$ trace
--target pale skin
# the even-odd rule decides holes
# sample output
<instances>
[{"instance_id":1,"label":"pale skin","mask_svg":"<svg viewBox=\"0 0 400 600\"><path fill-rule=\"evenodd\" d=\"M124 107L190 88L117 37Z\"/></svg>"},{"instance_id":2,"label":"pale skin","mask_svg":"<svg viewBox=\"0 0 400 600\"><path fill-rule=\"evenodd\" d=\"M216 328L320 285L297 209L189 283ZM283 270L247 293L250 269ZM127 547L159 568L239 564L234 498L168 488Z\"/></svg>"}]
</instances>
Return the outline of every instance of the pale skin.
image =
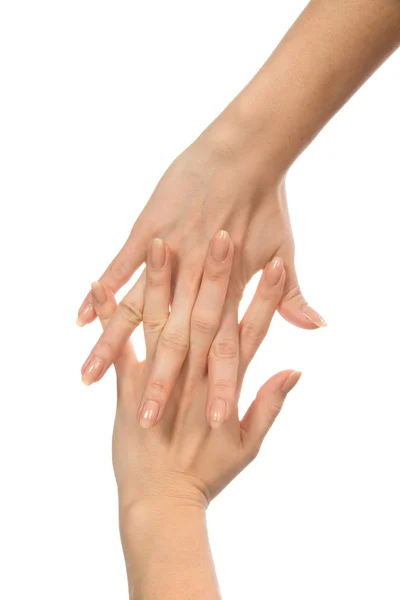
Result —
<instances>
[{"instance_id":1,"label":"pale skin","mask_svg":"<svg viewBox=\"0 0 400 600\"><path fill-rule=\"evenodd\" d=\"M220 428L212 428L204 416L208 386L208 353L222 316L233 261L234 249L229 235L225 233L214 238L207 253L201 284L195 303L194 311L208 327L192 327L190 346L163 418L151 429L141 408L142 393L156 356L159 339L168 322L171 275L171 251L161 240L154 240L149 249L146 273L143 321L146 343L146 362L138 363L130 342L126 344L116 363L118 398L113 438L113 464L118 487L121 537L126 564L131 599L138 600L219 600L220 595L207 535L206 511L209 504L255 457L267 432L281 409L287 393L295 386L301 376L299 372L288 370L277 374L264 384L242 420L239 420L237 403L243 378L248 365L265 336L284 289L286 276L282 260L276 256L265 268L255 295L239 327L239 358L236 375L235 408L226 422ZM112 292L100 282L92 285L94 306L104 328L115 311L116 305ZM221 238L227 249L226 258L221 261ZM136 418L138 412L146 428L141 427ZM159 259L162 254L164 258L163 266Z\"/></svg>"},{"instance_id":2,"label":"pale skin","mask_svg":"<svg viewBox=\"0 0 400 600\"><path fill-rule=\"evenodd\" d=\"M304 299L296 274L294 259L294 246L285 192L285 178L289 168L304 149L338 110L400 43L400 0L312 0L275 51L254 78L213 123L177 158L164 175L134 226L126 243L100 279L115 293L144 261L150 239L158 235L168 244L176 258L172 267L172 312L163 333L143 391L143 401L151 397L158 406L153 425L161 419L188 351L193 307L196 298L208 244L216 228L228 229L236 248L228 294L219 327L210 349L210 370L206 411L208 418L221 427L235 409L239 354L238 307L243 290L251 277L277 254L282 258L286 272L286 280L278 310L285 319L300 327L312 329L325 325L325 321ZM142 321L144 300L144 276L142 276L118 307L82 369L83 380L89 384L100 379L118 355L134 329ZM90 292L79 311L78 322L82 325L90 322L97 316Z\"/></svg>"}]
</instances>

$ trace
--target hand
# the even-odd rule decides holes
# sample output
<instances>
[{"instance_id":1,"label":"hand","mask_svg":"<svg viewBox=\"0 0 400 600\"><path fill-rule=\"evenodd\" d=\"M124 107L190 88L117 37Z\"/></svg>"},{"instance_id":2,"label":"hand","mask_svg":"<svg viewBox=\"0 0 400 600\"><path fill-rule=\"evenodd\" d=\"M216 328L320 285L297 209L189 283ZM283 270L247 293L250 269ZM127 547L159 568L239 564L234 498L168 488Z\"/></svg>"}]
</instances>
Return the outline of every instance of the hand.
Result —
<instances>
[{"instance_id":1,"label":"hand","mask_svg":"<svg viewBox=\"0 0 400 600\"><path fill-rule=\"evenodd\" d=\"M239 354L238 345L237 311L244 287L252 276L277 254L283 259L287 275L282 297L278 310L289 321L304 328L311 329L324 325L323 319L308 306L300 290L294 266L294 247L287 207L284 181L281 175L272 175L265 166L262 153L250 144L246 136L226 142L227 135L220 132L229 128L225 125L214 124L172 164L158 185L148 204L134 226L127 242L100 280L114 292L121 287L144 260L149 239L159 236L169 245L175 256L172 271L172 289L173 299L171 316L161 338L161 345L149 375L146 395L155 387L159 390L161 412L165 407L185 357L189 342L192 309L197 293L209 241L218 227L224 227L230 231L236 250L228 296L219 329L210 349L210 371L209 384L211 398L223 397L227 407L227 419L234 408L237 383L235 376ZM83 380L89 384L100 379L115 359L135 327L142 321L144 281L144 275L120 303L106 330L90 354L82 370ZM82 324L96 317L90 294L79 312ZM200 322L196 325L201 329L205 325Z\"/></svg>"},{"instance_id":2,"label":"hand","mask_svg":"<svg viewBox=\"0 0 400 600\"><path fill-rule=\"evenodd\" d=\"M142 403L142 393L147 381L147 374L155 362L158 342L168 321L171 272L171 254L167 246L163 243L164 265L158 268L148 261L146 273L145 303L143 316L147 358L142 364L137 361L130 343L126 345L115 365L117 374L118 399L113 441L113 460L122 514L153 505L179 504L205 507L256 455L263 439L281 408L286 395L299 380L300 372L284 371L271 378L261 389L241 422L238 417L237 402L229 418L220 429L212 429L204 417L208 381L207 372L208 348L222 315L232 262L233 247L230 243L227 261L218 264L217 271L212 259L212 243L206 261L204 273L194 308L194 314L200 315L209 326L201 329L192 329L190 347L163 419L157 422L157 416L160 408L157 395L148 397ZM235 397L238 401L242 381L248 365L266 334L275 310L280 300L285 282L285 274L280 260L279 274L269 265L265 268L256 293L241 323L239 341L239 356ZM104 284L96 283L93 295L95 309L105 327L116 309L114 297ZM216 412L209 415L212 425L218 417L218 410L225 411L224 401L219 398ZM155 241L156 250L160 251L159 242ZM151 429L147 429L154 421L158 423ZM136 421L137 412L142 429Z\"/></svg>"}]
</instances>

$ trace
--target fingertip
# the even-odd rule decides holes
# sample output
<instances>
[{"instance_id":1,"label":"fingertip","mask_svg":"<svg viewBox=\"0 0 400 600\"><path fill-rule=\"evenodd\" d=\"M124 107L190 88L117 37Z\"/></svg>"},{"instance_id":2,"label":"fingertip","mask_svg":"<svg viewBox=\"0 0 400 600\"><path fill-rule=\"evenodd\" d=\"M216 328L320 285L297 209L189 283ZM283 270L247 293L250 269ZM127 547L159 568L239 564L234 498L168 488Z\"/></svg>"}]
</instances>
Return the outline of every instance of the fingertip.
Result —
<instances>
[{"instance_id":1,"label":"fingertip","mask_svg":"<svg viewBox=\"0 0 400 600\"><path fill-rule=\"evenodd\" d=\"M107 295L106 291L104 287L100 282L96 281L92 282L91 286L94 303L100 305L105 303L107 299Z\"/></svg>"},{"instance_id":2,"label":"fingertip","mask_svg":"<svg viewBox=\"0 0 400 600\"><path fill-rule=\"evenodd\" d=\"M220 428L226 421L228 416L228 409L227 404L222 398L217 398L212 401L208 413L208 420L211 428L216 429Z\"/></svg>"},{"instance_id":3,"label":"fingertip","mask_svg":"<svg viewBox=\"0 0 400 600\"><path fill-rule=\"evenodd\" d=\"M104 374L106 370L106 364L104 359L100 357L92 356L92 353L86 361L82 367L81 372L81 377L83 385L89 386L96 382L100 380Z\"/></svg>"},{"instance_id":4,"label":"fingertip","mask_svg":"<svg viewBox=\"0 0 400 600\"><path fill-rule=\"evenodd\" d=\"M88 296L82 304L78 311L78 315L77 318L76 323L80 328L94 321L97 315L93 306L92 299L92 295L90 292Z\"/></svg>"},{"instance_id":5,"label":"fingertip","mask_svg":"<svg viewBox=\"0 0 400 600\"><path fill-rule=\"evenodd\" d=\"M327 326L327 323L320 314L307 304L300 309L301 314L309 321L318 328L325 327Z\"/></svg>"},{"instance_id":6,"label":"fingertip","mask_svg":"<svg viewBox=\"0 0 400 600\"><path fill-rule=\"evenodd\" d=\"M159 237L155 237L151 242L149 246L148 256L148 260L150 268L157 270L161 269L165 266L166 258L166 245L164 241Z\"/></svg>"},{"instance_id":7,"label":"fingertip","mask_svg":"<svg viewBox=\"0 0 400 600\"><path fill-rule=\"evenodd\" d=\"M224 230L220 230L214 237L210 245L210 249L211 255L214 261L220 263L225 261L229 257L233 244L230 237L228 232Z\"/></svg>"},{"instance_id":8,"label":"fingertip","mask_svg":"<svg viewBox=\"0 0 400 600\"><path fill-rule=\"evenodd\" d=\"M139 410L137 415L138 421L142 429L149 429L155 425L158 421L160 417L161 408L159 403L153 400L146 400Z\"/></svg>"},{"instance_id":9,"label":"fingertip","mask_svg":"<svg viewBox=\"0 0 400 600\"><path fill-rule=\"evenodd\" d=\"M275 374L266 381L260 388L258 393L262 395L267 394L273 393L280 392L284 386L286 381L294 374L297 373L299 374L297 380L295 380L295 385L300 377L302 373L293 369L286 369Z\"/></svg>"},{"instance_id":10,"label":"fingertip","mask_svg":"<svg viewBox=\"0 0 400 600\"><path fill-rule=\"evenodd\" d=\"M288 306L287 302L285 304L281 303L278 307L278 311L283 318L290 324L303 329L308 330L315 330L321 327L317 325L302 313L299 307L295 306Z\"/></svg>"},{"instance_id":11,"label":"fingertip","mask_svg":"<svg viewBox=\"0 0 400 600\"><path fill-rule=\"evenodd\" d=\"M290 373L285 379L282 385L281 386L281 390L284 394L288 394L297 384L302 376L302 372L293 370Z\"/></svg>"},{"instance_id":12,"label":"fingertip","mask_svg":"<svg viewBox=\"0 0 400 600\"><path fill-rule=\"evenodd\" d=\"M286 276L283 260L280 257L276 256L273 260L268 263L263 272L264 278L265 283L270 287L282 287L284 283Z\"/></svg>"}]
</instances>

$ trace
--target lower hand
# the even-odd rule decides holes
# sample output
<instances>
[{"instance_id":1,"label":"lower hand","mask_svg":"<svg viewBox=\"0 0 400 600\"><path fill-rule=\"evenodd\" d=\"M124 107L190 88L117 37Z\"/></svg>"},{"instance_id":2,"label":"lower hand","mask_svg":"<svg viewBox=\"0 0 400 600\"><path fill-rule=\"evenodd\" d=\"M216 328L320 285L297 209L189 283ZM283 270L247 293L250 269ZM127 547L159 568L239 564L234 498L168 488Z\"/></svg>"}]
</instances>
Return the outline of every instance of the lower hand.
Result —
<instances>
[{"instance_id":1,"label":"lower hand","mask_svg":"<svg viewBox=\"0 0 400 600\"><path fill-rule=\"evenodd\" d=\"M265 436L282 407L286 395L299 380L300 373L288 370L277 374L264 384L242 420L238 416L237 402L226 423L216 429L210 426L204 415L208 391L207 359L214 328L217 328L222 315L230 273L230 261L221 266L218 276L211 261L206 261L205 272L193 311L210 324L202 330L192 330L190 346L162 421L158 421L158 395L146 397L143 404L142 395L147 383L148 372L153 368L159 339L168 320L171 277L171 253L166 245L164 266L157 269L149 261L146 272L147 278L145 289L144 326L147 358L142 364L138 362L130 343L126 344L115 365L117 374L118 399L113 441L113 462L119 490L120 504L122 515L155 506L169 504L205 507L256 455ZM235 395L237 401L244 375L249 363L265 335L282 295L285 283L285 273L283 268L277 281L270 264L264 270L255 295L240 325L239 346L239 359L235 376L237 383ZM117 309L112 292L105 286L99 283L94 286L94 305L104 327ZM223 399L219 399L215 411L208 416L212 424L219 419L218 411L226 411ZM214 273L215 277L207 277L207 271ZM233 249L230 245L229 252L232 258Z\"/></svg>"}]
</instances>

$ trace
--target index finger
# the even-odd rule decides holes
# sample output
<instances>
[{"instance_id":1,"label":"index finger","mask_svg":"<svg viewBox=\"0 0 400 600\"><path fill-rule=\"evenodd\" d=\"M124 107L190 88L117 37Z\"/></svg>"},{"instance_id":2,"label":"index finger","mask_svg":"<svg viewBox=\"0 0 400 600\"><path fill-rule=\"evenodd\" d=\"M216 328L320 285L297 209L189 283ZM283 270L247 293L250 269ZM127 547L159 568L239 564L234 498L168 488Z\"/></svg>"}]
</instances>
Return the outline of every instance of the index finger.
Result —
<instances>
[{"instance_id":1,"label":"index finger","mask_svg":"<svg viewBox=\"0 0 400 600\"><path fill-rule=\"evenodd\" d=\"M108 266L100 278L99 282L106 285L113 293L117 292L130 278L145 260L146 253L147 237L143 237L142 230L135 224L130 235L120 251ZM91 290L84 300L78 311L77 324L81 327L94 321L97 315L94 306L94 299Z\"/></svg>"},{"instance_id":2,"label":"index finger","mask_svg":"<svg viewBox=\"0 0 400 600\"><path fill-rule=\"evenodd\" d=\"M89 355L82 368L82 377L85 372L85 382L88 386L101 379L111 365L118 357L121 351L125 346L133 332L142 320L144 298L145 276L145 272L143 272L133 288L123 299L111 317L103 333Z\"/></svg>"},{"instance_id":3,"label":"index finger","mask_svg":"<svg viewBox=\"0 0 400 600\"><path fill-rule=\"evenodd\" d=\"M92 285L92 292L94 308L104 330L118 307L114 296L110 289L99 282L94 282ZM117 376L123 376L125 372L130 372L133 366L138 362L133 348L129 340L122 349L119 357L115 360L114 365L116 370ZM88 374L86 369L82 374L83 383L86 383L86 379Z\"/></svg>"}]
</instances>

